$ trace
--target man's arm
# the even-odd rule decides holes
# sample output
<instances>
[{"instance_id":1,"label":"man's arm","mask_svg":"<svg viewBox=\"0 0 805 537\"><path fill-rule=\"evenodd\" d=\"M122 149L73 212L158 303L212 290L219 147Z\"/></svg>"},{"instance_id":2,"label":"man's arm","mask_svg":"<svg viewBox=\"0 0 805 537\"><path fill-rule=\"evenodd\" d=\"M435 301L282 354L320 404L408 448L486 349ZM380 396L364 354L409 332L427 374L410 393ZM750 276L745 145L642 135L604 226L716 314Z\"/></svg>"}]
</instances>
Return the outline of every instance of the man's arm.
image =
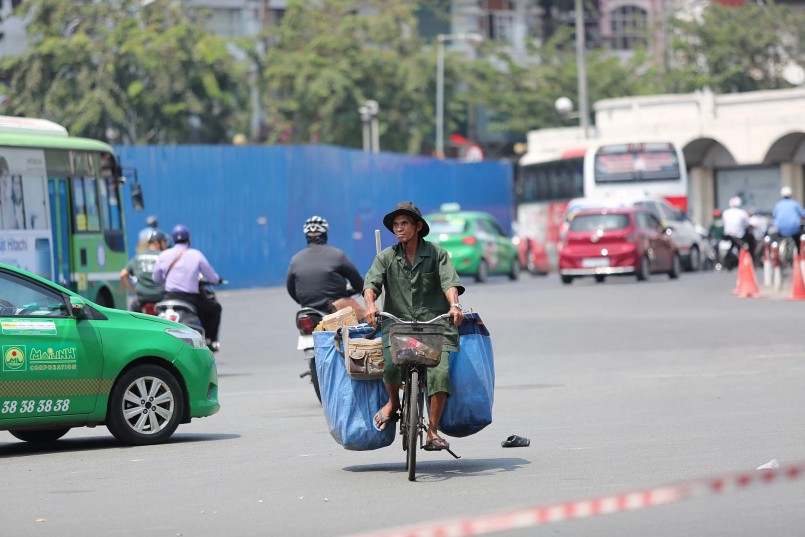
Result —
<instances>
[{"instance_id":1,"label":"man's arm","mask_svg":"<svg viewBox=\"0 0 805 537\"><path fill-rule=\"evenodd\" d=\"M221 277L217 273L212 267L207 259L203 253L199 252L199 270L206 281L215 284L219 283L221 281Z\"/></svg>"},{"instance_id":2,"label":"man's arm","mask_svg":"<svg viewBox=\"0 0 805 537\"><path fill-rule=\"evenodd\" d=\"M366 320L368 324L372 326L376 326L377 315L378 309L375 302L377 296L374 290L370 288L366 288L363 292L363 296L366 307Z\"/></svg>"},{"instance_id":3,"label":"man's arm","mask_svg":"<svg viewBox=\"0 0 805 537\"><path fill-rule=\"evenodd\" d=\"M464 316L462 310L457 306L458 302L458 288L454 287L450 287L445 291L445 295L447 299L449 304L451 304L449 312L453 315L452 321L455 326L459 326L463 322Z\"/></svg>"},{"instance_id":4,"label":"man's arm","mask_svg":"<svg viewBox=\"0 0 805 537\"><path fill-rule=\"evenodd\" d=\"M123 287L136 296L136 291L130 280L130 274L127 267L120 271L120 280Z\"/></svg>"},{"instance_id":5,"label":"man's arm","mask_svg":"<svg viewBox=\"0 0 805 537\"><path fill-rule=\"evenodd\" d=\"M158 256L154 269L152 273L152 278L155 283L164 284L166 280L166 262L167 256L165 256L164 252Z\"/></svg>"},{"instance_id":6,"label":"man's arm","mask_svg":"<svg viewBox=\"0 0 805 537\"><path fill-rule=\"evenodd\" d=\"M295 286L295 275L289 266L289 268L286 277L286 287L287 291L290 296L295 302L299 303L299 300L297 298Z\"/></svg>"},{"instance_id":7,"label":"man's arm","mask_svg":"<svg viewBox=\"0 0 805 537\"><path fill-rule=\"evenodd\" d=\"M356 294L362 294L364 285L363 277L349 258L344 254L341 268L343 276L347 279L354 290Z\"/></svg>"}]
</instances>

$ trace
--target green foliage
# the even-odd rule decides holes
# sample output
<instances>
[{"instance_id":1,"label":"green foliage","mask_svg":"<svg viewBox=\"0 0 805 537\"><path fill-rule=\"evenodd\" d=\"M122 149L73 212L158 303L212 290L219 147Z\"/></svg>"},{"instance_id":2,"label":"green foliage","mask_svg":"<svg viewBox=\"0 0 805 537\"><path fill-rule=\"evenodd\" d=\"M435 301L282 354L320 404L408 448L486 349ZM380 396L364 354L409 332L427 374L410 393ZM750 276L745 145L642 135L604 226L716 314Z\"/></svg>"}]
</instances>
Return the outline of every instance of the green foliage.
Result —
<instances>
[{"instance_id":1,"label":"green foliage","mask_svg":"<svg viewBox=\"0 0 805 537\"><path fill-rule=\"evenodd\" d=\"M701 15L692 19L676 17L673 21L672 68L667 77L667 88L674 92L689 92L707 86L717 93L739 92L790 87L782 77L783 69L790 60L801 64L805 59L805 13L785 5L777 5L772 2L747 2L741 8L726 7L713 3L702 9Z\"/></svg>"},{"instance_id":2,"label":"green foliage","mask_svg":"<svg viewBox=\"0 0 805 537\"><path fill-rule=\"evenodd\" d=\"M227 50L225 42L206 31L201 20L194 20L176 3L160 2L143 8L139 0L65 2L61 0L29 0L20 7L30 18L29 31L31 46L20 58L6 58L2 66L9 79L6 113L51 119L66 126L71 134L104 139L108 129L116 129L123 143L146 143L227 142L237 127L237 113L243 100L243 67L237 65ZM193 122L200 126L194 134Z\"/></svg>"},{"instance_id":3,"label":"green foliage","mask_svg":"<svg viewBox=\"0 0 805 537\"><path fill-rule=\"evenodd\" d=\"M322 143L360 147L362 136L358 109L367 99L379 102L381 150L419 153L426 138L432 132L434 99L435 55L419 40L414 13L415 3L404 0L330 0L323 2L291 0L281 25L270 30L263 38L269 45L261 63L264 88L264 104L269 120L269 142L298 143ZM360 6L374 8L374 16L358 15Z\"/></svg>"},{"instance_id":4,"label":"green foliage","mask_svg":"<svg viewBox=\"0 0 805 537\"><path fill-rule=\"evenodd\" d=\"M571 97L578 112L578 74L572 32L568 27L560 28L543 46L531 42L527 61L513 57L507 49L494 44L485 45L485 56L469 64L464 79L470 90L465 97L469 103L487 107L493 115L492 129L522 136L529 130L578 124L578 120L560 117L555 108L555 100L562 96ZM589 52L585 55L590 109L596 100L607 98L655 93L658 89L657 74L643 52L638 52L630 62L622 63L618 58L599 50Z\"/></svg>"}]
</instances>

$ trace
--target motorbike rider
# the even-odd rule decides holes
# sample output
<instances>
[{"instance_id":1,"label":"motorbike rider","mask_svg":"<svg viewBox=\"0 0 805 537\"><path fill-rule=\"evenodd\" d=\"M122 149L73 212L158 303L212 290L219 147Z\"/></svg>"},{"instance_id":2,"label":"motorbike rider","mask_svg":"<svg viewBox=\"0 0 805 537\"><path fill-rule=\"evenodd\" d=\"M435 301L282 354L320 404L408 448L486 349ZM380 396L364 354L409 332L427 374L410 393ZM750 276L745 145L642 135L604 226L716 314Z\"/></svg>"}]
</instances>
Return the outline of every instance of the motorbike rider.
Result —
<instances>
[{"instance_id":1,"label":"motorbike rider","mask_svg":"<svg viewBox=\"0 0 805 537\"><path fill-rule=\"evenodd\" d=\"M735 196L729 200L729 208L723 211L722 218L724 225L724 236L741 246L746 243L754 264L755 261L756 240L749 222L749 214L742 207L742 201L740 197Z\"/></svg>"},{"instance_id":2,"label":"motorbike rider","mask_svg":"<svg viewBox=\"0 0 805 537\"><path fill-rule=\"evenodd\" d=\"M802 219L805 218L805 211L797 201L792 199L792 189L788 186L783 186L780 192L781 198L774 206L772 215L774 220L774 224L777 231L778 238L789 237L793 238L797 254L800 254L800 236L802 233Z\"/></svg>"},{"instance_id":3,"label":"motorbike rider","mask_svg":"<svg viewBox=\"0 0 805 537\"><path fill-rule=\"evenodd\" d=\"M147 249L148 241L152 232L158 228L158 220L156 215L150 215L146 218L145 227L138 232L137 251L139 253Z\"/></svg>"},{"instance_id":4,"label":"motorbike rider","mask_svg":"<svg viewBox=\"0 0 805 537\"><path fill-rule=\"evenodd\" d=\"M345 281L349 282L354 294L361 294L363 290L363 277L353 263L343 251L327 244L329 226L327 220L318 216L312 216L305 221L303 229L307 242L307 247L294 255L290 263L286 277L286 288L292 299L303 307L308 307L324 312L333 312L340 308L332 304L346 298L353 309L360 308L355 313L359 319L363 317L363 308L355 301L351 299Z\"/></svg>"},{"instance_id":5,"label":"motorbike rider","mask_svg":"<svg viewBox=\"0 0 805 537\"><path fill-rule=\"evenodd\" d=\"M159 254L167 248L167 237L160 229L151 229L150 235L146 238L147 248L144 252L137 254L129 260L125 268L120 271L120 279L123 286L130 292L136 296L130 306L131 311L141 312L144 304L157 302L163 299L164 293L164 286L153 281L153 272ZM132 285L132 278L136 280Z\"/></svg>"},{"instance_id":6,"label":"motorbike rider","mask_svg":"<svg viewBox=\"0 0 805 537\"><path fill-rule=\"evenodd\" d=\"M209 299L200 292L199 273L207 281L214 283L221 283L222 279L212 267L202 252L190 247L190 230L181 224L174 227L170 234L175 246L160 253L153 272L154 282L165 284L165 299L176 299L185 301L194 305L212 350L217 351L220 347L218 337L222 308L217 301Z\"/></svg>"}]
</instances>

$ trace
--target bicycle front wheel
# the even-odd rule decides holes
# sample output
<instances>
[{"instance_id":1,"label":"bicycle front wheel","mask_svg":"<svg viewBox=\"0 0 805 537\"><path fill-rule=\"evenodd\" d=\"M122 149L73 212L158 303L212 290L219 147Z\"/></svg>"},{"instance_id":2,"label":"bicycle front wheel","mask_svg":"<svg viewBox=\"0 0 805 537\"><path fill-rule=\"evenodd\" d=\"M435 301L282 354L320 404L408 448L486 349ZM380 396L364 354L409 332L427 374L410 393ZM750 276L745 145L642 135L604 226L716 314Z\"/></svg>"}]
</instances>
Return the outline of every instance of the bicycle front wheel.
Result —
<instances>
[{"instance_id":1,"label":"bicycle front wheel","mask_svg":"<svg viewBox=\"0 0 805 537\"><path fill-rule=\"evenodd\" d=\"M409 398L407 402L408 409L407 416L407 461L408 477L409 481L415 481L417 446L418 429L421 407L419 403L420 399L420 388L419 384L418 371L412 370L410 376L408 383L408 392Z\"/></svg>"}]
</instances>

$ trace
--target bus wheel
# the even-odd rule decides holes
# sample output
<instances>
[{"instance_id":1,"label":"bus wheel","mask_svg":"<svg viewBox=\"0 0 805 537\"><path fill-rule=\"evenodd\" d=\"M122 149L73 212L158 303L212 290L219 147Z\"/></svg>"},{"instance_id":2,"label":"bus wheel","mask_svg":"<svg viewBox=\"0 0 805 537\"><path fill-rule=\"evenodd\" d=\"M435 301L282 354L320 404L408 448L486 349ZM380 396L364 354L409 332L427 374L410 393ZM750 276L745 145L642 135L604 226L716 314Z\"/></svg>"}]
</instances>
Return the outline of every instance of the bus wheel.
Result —
<instances>
[{"instance_id":1,"label":"bus wheel","mask_svg":"<svg viewBox=\"0 0 805 537\"><path fill-rule=\"evenodd\" d=\"M565 275L561 275L561 280L563 284L571 284L573 280L573 277L571 276Z\"/></svg>"},{"instance_id":2,"label":"bus wheel","mask_svg":"<svg viewBox=\"0 0 805 537\"><path fill-rule=\"evenodd\" d=\"M114 307L113 301L110 293L107 288L102 288L98 293L95 302L99 305L105 307L110 307L110 308Z\"/></svg>"}]
</instances>

